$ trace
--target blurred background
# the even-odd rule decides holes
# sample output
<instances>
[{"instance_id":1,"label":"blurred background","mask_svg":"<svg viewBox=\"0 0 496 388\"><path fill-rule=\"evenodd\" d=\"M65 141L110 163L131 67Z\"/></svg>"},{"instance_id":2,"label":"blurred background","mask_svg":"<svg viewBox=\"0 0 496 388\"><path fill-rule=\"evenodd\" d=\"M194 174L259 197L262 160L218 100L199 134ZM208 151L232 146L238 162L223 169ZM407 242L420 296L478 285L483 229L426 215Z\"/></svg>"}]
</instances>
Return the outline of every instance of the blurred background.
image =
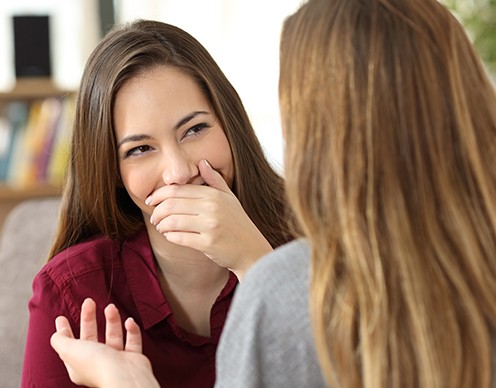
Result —
<instances>
[{"instance_id":1,"label":"blurred background","mask_svg":"<svg viewBox=\"0 0 496 388\"><path fill-rule=\"evenodd\" d=\"M277 97L278 65L278 50L280 31L284 18L298 8L302 0L273 0L269 2L262 0L131 0L23 0L9 1L1 0L0 5L0 93L9 91L15 84L13 22L13 15L48 15L50 20L50 50L53 80L61 88L74 91L78 85L86 59L97 42L113 23L119 23L140 18L154 19L177 25L193 35L207 48L239 93L252 120L254 126L272 164L281 171L282 167L282 144Z\"/></svg>"},{"instance_id":2,"label":"blurred background","mask_svg":"<svg viewBox=\"0 0 496 388\"><path fill-rule=\"evenodd\" d=\"M449 8L450 8L464 26L468 34L485 63L492 76L493 80L495 79L496 69L496 0L441 0Z\"/></svg>"},{"instance_id":3,"label":"blurred background","mask_svg":"<svg viewBox=\"0 0 496 388\"><path fill-rule=\"evenodd\" d=\"M283 142L281 136L277 98L278 62L278 48L280 32L284 18L298 8L303 0L207 0L71 0L17 0L0 2L0 92L12 89L16 80L14 57L13 17L17 15L45 15L49 16L50 50L52 79L61 89L76 90L87 57L97 42L114 23L120 23L139 18L151 18L177 25L192 34L209 50L240 94L270 161L278 170L282 171ZM494 73L496 66L496 0L442 0L455 14L464 25L488 67Z\"/></svg>"}]
</instances>

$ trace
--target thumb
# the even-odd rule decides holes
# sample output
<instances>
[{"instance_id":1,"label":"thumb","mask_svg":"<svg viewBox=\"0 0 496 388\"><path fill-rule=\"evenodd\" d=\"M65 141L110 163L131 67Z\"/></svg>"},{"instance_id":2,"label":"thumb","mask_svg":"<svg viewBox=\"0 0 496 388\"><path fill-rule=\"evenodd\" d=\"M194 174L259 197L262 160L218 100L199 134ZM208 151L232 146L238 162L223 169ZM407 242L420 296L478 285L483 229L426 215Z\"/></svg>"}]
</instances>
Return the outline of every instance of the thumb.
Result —
<instances>
[{"instance_id":1,"label":"thumb","mask_svg":"<svg viewBox=\"0 0 496 388\"><path fill-rule=\"evenodd\" d=\"M65 327L64 329L54 332L50 338L50 343L53 349L62 357L66 349L71 346L71 341L74 341L74 339Z\"/></svg>"},{"instance_id":2,"label":"thumb","mask_svg":"<svg viewBox=\"0 0 496 388\"><path fill-rule=\"evenodd\" d=\"M204 180L209 186L225 192L232 192L224 179L221 174L212 167L207 160L201 160L199 164L199 170L201 175Z\"/></svg>"},{"instance_id":3,"label":"thumb","mask_svg":"<svg viewBox=\"0 0 496 388\"><path fill-rule=\"evenodd\" d=\"M73 334L72 329L68 320L65 316L58 316L55 321L56 331L66 337L73 338L75 338Z\"/></svg>"}]
</instances>

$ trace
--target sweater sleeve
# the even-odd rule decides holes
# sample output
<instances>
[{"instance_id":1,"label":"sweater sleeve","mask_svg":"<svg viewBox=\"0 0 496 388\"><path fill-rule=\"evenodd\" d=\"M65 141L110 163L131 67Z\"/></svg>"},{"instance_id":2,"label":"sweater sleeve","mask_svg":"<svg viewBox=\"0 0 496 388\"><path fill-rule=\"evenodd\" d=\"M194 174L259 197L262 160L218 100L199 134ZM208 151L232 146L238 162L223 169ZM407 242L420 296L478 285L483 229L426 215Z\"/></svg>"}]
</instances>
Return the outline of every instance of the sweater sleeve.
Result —
<instances>
[{"instance_id":1,"label":"sweater sleeve","mask_svg":"<svg viewBox=\"0 0 496 388\"><path fill-rule=\"evenodd\" d=\"M263 322L265 318L265 302L262 298L258 298L257 291L244 282L236 291L221 338L217 352L216 363L216 388L240 387L249 388L264 386L264 375L263 356L265 352L262 348L269 347L270 337L265 329L261 332L258 327L264 326ZM249 294L254 290L255 294Z\"/></svg>"},{"instance_id":2,"label":"sweater sleeve","mask_svg":"<svg viewBox=\"0 0 496 388\"><path fill-rule=\"evenodd\" d=\"M310 270L309 249L302 241L296 241L276 250L258 261L248 272L238 287L222 334L217 353L217 373L216 388L295 387L325 387L326 385L320 370L315 349L309 311L309 274Z\"/></svg>"},{"instance_id":3,"label":"sweater sleeve","mask_svg":"<svg viewBox=\"0 0 496 388\"><path fill-rule=\"evenodd\" d=\"M33 293L28 306L30 315L24 359L21 387L75 387L76 385L71 382L65 367L58 355L50 345L50 337L55 331L55 318L60 315L67 316L76 335L79 331L78 324L80 318L73 313L79 309L70 308L66 297L58 284L50 277L48 273L42 270L35 278L33 282Z\"/></svg>"}]
</instances>

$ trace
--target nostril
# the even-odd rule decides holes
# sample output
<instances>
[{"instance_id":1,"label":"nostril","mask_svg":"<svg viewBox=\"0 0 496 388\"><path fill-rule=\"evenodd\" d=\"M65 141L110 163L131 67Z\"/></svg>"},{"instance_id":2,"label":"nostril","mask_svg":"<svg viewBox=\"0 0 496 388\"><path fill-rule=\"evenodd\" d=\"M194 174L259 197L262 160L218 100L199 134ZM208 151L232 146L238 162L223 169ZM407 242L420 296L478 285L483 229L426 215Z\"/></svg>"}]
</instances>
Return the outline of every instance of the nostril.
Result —
<instances>
[{"instance_id":1,"label":"nostril","mask_svg":"<svg viewBox=\"0 0 496 388\"><path fill-rule=\"evenodd\" d=\"M176 151L171 151L167 153L162 165L162 180L166 185L179 184L179 185L188 184L197 179L199 172L194 159L183 150Z\"/></svg>"}]
</instances>

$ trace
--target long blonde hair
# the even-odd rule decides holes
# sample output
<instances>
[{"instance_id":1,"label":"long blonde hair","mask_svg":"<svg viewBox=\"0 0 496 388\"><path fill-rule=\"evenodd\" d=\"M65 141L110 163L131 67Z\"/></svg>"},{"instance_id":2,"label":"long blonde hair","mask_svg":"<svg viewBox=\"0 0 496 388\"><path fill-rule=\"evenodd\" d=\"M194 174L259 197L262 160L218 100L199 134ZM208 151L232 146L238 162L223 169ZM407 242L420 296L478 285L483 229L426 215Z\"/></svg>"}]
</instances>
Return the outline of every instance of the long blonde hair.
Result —
<instances>
[{"instance_id":1,"label":"long blonde hair","mask_svg":"<svg viewBox=\"0 0 496 388\"><path fill-rule=\"evenodd\" d=\"M492 376L493 332L496 325L496 98L493 87L462 27L444 7L434 0L311 0L285 22L281 45L280 99L283 123L286 133L286 174L288 195L296 216L312 250L311 311L319 360L328 383L335 387L489 387Z\"/></svg>"}]
</instances>

